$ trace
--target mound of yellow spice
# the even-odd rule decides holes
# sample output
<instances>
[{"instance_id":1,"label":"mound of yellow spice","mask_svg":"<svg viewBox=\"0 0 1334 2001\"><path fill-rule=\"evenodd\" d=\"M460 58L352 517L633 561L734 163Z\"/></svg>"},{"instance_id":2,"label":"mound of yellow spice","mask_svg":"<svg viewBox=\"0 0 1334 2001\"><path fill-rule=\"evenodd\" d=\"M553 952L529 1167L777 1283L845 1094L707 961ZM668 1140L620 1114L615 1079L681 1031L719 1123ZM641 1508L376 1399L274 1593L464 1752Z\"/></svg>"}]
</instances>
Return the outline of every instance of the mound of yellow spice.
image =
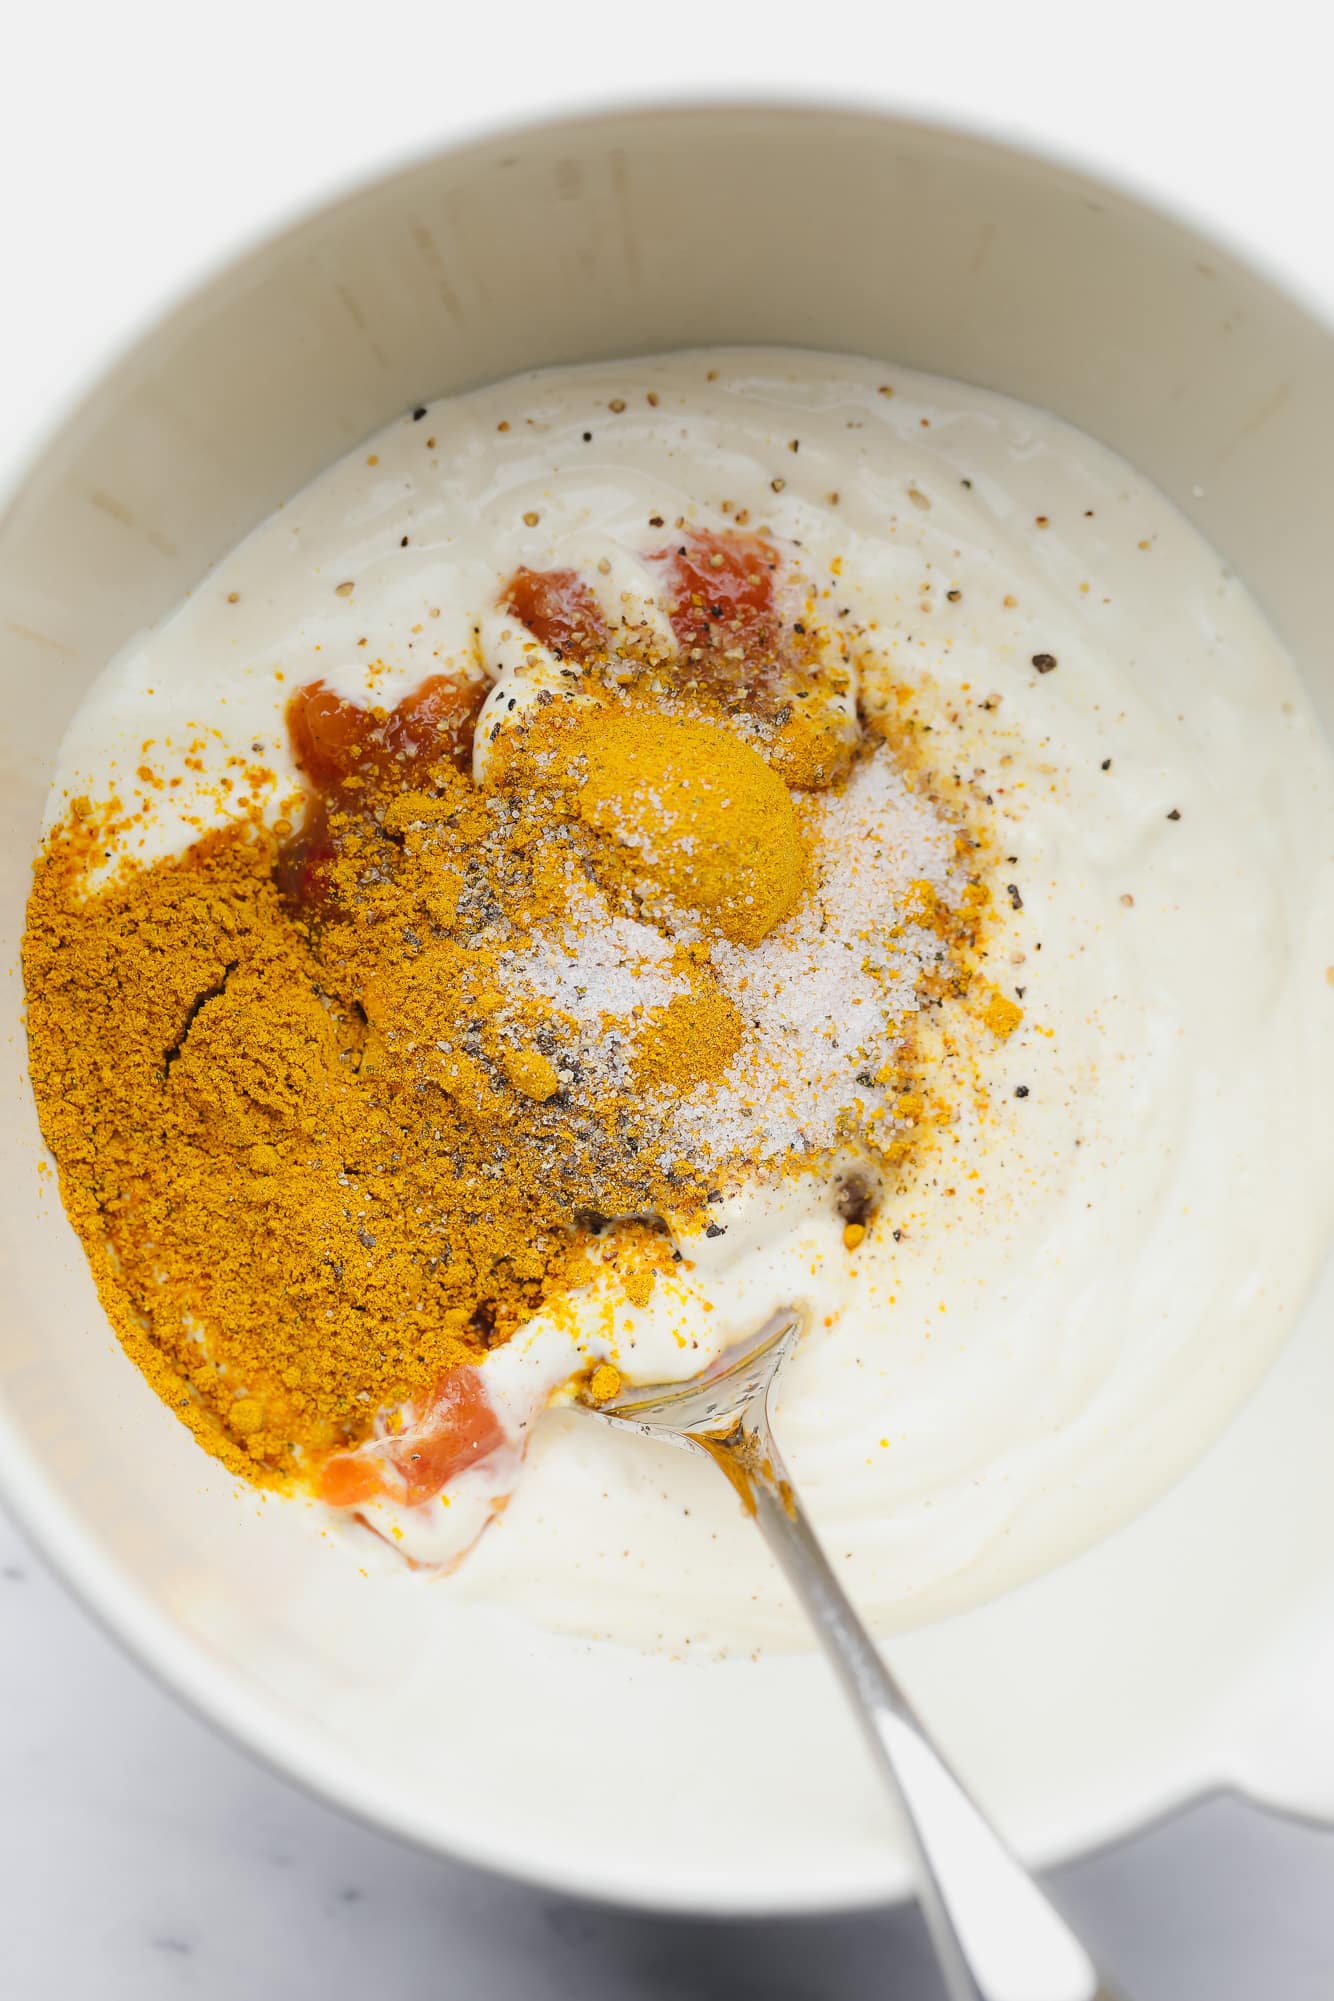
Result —
<instances>
[{"instance_id":1,"label":"mound of yellow spice","mask_svg":"<svg viewBox=\"0 0 1334 2001\"><path fill-rule=\"evenodd\" d=\"M756 946L797 903L806 878L805 851L794 803L782 779L753 748L711 721L632 709L617 713L582 710L563 716L554 708L542 713L524 741L529 756L541 756L547 743L560 772L578 774L573 794L584 822L626 848L658 883L688 909L713 922L726 938Z\"/></svg>"}]
</instances>

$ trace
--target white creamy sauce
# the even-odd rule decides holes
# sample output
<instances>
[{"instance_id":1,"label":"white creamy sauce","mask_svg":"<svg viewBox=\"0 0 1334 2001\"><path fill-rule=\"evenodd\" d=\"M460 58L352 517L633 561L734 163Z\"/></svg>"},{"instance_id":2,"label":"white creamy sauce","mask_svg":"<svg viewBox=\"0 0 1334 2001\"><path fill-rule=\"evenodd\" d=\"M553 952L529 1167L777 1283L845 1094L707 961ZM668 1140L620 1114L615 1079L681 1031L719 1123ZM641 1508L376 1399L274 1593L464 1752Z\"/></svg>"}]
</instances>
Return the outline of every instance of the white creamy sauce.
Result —
<instances>
[{"instance_id":1,"label":"white creamy sauce","mask_svg":"<svg viewBox=\"0 0 1334 2001\"><path fill-rule=\"evenodd\" d=\"M869 623L897 670L973 718L948 737L950 757L993 798L1008 890L992 977L1023 991L1024 1023L989 1059L990 1113L956 1090L961 1115L851 1258L824 1189L738 1199L723 1238L690 1246L691 1271L616 1314L618 1360L640 1379L687 1372L789 1299L807 1303L814 1326L783 1380L776 1427L810 1512L859 1602L881 1626L908 1623L988 1596L1091 1542L1152 1498L1212 1442L1272 1357L1307 1291L1334 1217L1329 1121L1334 944L1334 768L1293 668L1240 584L1184 518L1119 459L1053 418L995 395L876 363L779 351L721 351L527 377L407 416L322 476L229 555L174 616L110 663L69 730L51 800L52 819L79 793L148 804L142 856L174 852L223 815L213 788L248 762L272 769L266 808L276 818L298 788L282 721L288 695L317 676L342 695L391 704L429 675L480 655L522 693L540 686L496 597L516 566L578 568L618 619L626 603L653 614L652 518L725 528L736 513L800 546L807 573L834 586L827 611ZM537 1322L485 1365L494 1402L526 1457L509 1506L442 1588L584 1633L677 1650L785 1644L801 1629L753 1529L714 1468L568 1412L531 1416L574 1352L568 1338ZM489 1520L498 1482L477 1467L412 1547L447 1557ZM202 735L201 774L180 761ZM534 991L560 974L533 964ZM370 1538L347 1530L358 1563Z\"/></svg>"}]
</instances>

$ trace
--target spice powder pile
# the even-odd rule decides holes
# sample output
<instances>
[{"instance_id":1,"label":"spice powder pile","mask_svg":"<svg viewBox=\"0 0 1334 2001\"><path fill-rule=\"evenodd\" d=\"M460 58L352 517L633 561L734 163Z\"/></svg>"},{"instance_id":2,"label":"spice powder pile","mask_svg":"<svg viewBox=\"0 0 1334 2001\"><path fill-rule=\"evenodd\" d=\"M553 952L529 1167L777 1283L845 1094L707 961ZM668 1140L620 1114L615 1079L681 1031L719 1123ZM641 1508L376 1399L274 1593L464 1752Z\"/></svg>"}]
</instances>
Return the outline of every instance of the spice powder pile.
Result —
<instances>
[{"instance_id":1,"label":"spice powder pile","mask_svg":"<svg viewBox=\"0 0 1334 2001\"><path fill-rule=\"evenodd\" d=\"M900 700L857 722L845 643L773 612L774 551L736 535L681 546L670 601L678 648L608 625L587 588L569 572L518 573L504 600L554 677L532 699L482 711L486 758L473 778L473 738L487 683L475 669L432 679L392 711L358 709L316 684L293 697L288 726L308 791L304 826L285 840L254 810L153 866L104 868L122 830L118 804L80 801L50 835L36 868L24 953L32 1076L44 1133L113 1325L138 1365L207 1449L253 1480L290 1483L366 1437L378 1414L412 1402L606 1268L609 1243L626 1295L643 1305L677 1238L707 1221L709 1197L750 1177L808 1172L849 1153L868 1162L868 1186L893 1174L925 1118L920 1026L943 1001L977 994L977 941L985 906L972 835L939 808Z\"/></svg>"}]
</instances>

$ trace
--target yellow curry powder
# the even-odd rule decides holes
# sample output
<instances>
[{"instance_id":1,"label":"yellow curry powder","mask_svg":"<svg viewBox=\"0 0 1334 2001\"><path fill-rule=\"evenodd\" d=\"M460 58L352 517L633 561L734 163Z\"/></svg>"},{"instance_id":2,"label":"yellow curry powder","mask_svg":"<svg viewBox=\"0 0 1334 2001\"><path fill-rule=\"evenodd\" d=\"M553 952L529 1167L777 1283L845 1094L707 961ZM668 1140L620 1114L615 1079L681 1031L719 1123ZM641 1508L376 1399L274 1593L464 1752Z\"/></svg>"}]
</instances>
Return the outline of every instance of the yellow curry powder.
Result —
<instances>
[{"instance_id":1,"label":"yellow curry powder","mask_svg":"<svg viewBox=\"0 0 1334 2001\"><path fill-rule=\"evenodd\" d=\"M622 907L641 862L749 932L799 894L802 851L786 789L745 745L684 739L686 755L716 757L727 773L726 810L753 826L756 794L767 817L786 809L777 839L758 828L754 859L728 834L742 901L704 872L674 871L658 825L653 861L596 829L618 781L617 755L669 785L682 728L668 726L669 755L650 729L612 729L595 807L580 815L555 791L478 787L447 763L429 771L430 788L397 794L377 816L339 815L333 902L318 924L284 902L274 884L275 841L255 822L208 835L184 856L123 874L90 898L83 879L105 851L107 831L87 810L56 831L37 867L24 950L33 1081L46 1138L59 1163L66 1208L86 1244L107 1310L135 1360L206 1446L250 1477L284 1477L310 1456L361 1437L378 1409L426 1393L447 1369L481 1354L584 1272L597 1221L606 1214L693 1214L706 1192L699 1175L677 1159L664 1167L662 1120L636 1107L635 1093L582 1091L574 1111L564 1097L559 1011L502 988L498 951L521 955L527 934L575 916L592 878ZM670 1094L726 1067L740 1040L740 1021L696 944L675 955L686 990L644 1017L635 1077ZM688 831L721 845L686 785Z\"/></svg>"},{"instance_id":2,"label":"yellow curry powder","mask_svg":"<svg viewBox=\"0 0 1334 2001\"><path fill-rule=\"evenodd\" d=\"M276 886L277 840L255 817L207 835L183 856L120 872L91 895L85 882L115 840L109 818L84 802L51 836L36 868L24 948L31 1071L42 1127L108 1314L133 1358L207 1449L254 1480L285 1482L326 1452L364 1439L377 1413L427 1394L447 1370L477 1358L616 1254L601 1231L607 1217L663 1218L671 1229L701 1218L720 1163L693 1160L671 1141L672 1099L725 1071L741 1043L744 1022L710 966L711 937L754 945L794 908L808 883L800 814L772 757L704 715L667 715L608 698L543 702L501 748L484 788L446 759L341 799L327 816L331 849L318 908L288 902ZM579 1053L561 995L582 934L613 921L662 921L671 999L604 1024L621 1068ZM670 1245L643 1222L624 1226L626 1296L645 1305ZM959 954L977 926L981 897L937 927ZM798 783L829 782L848 766L844 747L805 762ZM897 1146L908 1121L906 1084L893 1120Z\"/></svg>"}]
</instances>

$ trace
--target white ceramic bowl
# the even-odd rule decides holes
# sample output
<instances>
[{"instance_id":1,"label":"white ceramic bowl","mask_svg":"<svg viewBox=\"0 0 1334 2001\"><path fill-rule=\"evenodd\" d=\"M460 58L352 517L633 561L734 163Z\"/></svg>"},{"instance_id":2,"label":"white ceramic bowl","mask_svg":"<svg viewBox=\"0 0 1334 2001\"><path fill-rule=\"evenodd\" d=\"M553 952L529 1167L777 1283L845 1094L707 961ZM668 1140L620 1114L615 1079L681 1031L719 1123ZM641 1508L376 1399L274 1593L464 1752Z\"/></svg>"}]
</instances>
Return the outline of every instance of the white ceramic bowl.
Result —
<instances>
[{"instance_id":1,"label":"white ceramic bowl","mask_svg":"<svg viewBox=\"0 0 1334 2001\"><path fill-rule=\"evenodd\" d=\"M1162 486L1240 568L1296 652L1327 720L1334 707L1328 541L1334 514L1334 336L1272 282L1178 222L1062 167L957 132L837 109L684 107L515 130L442 153L316 215L228 267L106 372L29 468L0 526L3 711L0 890L7 986L0 1127L4 1309L0 1341L0 1472L9 1500L89 1605L165 1682L284 1772L390 1831L545 1883L651 1906L724 1912L834 1909L902 1892L907 1858L850 1726L815 1656L688 1664L579 1644L454 1606L408 1575L355 1580L299 1510L260 1504L200 1454L117 1349L48 1178L26 1078L16 949L39 817L58 738L92 676L135 629L160 617L233 542L322 467L412 402L535 365L704 343L777 342L862 352L966 378L1048 406L1119 449ZM1334 1815L1333 1288L1328 1277L1280 1362L1223 1442L1163 1503L1081 1559L983 1609L902 1638L895 1658L966 1774L1026 1855L1039 1862L1088 1846L1205 1789L1232 1782L1271 1802Z\"/></svg>"}]
</instances>

